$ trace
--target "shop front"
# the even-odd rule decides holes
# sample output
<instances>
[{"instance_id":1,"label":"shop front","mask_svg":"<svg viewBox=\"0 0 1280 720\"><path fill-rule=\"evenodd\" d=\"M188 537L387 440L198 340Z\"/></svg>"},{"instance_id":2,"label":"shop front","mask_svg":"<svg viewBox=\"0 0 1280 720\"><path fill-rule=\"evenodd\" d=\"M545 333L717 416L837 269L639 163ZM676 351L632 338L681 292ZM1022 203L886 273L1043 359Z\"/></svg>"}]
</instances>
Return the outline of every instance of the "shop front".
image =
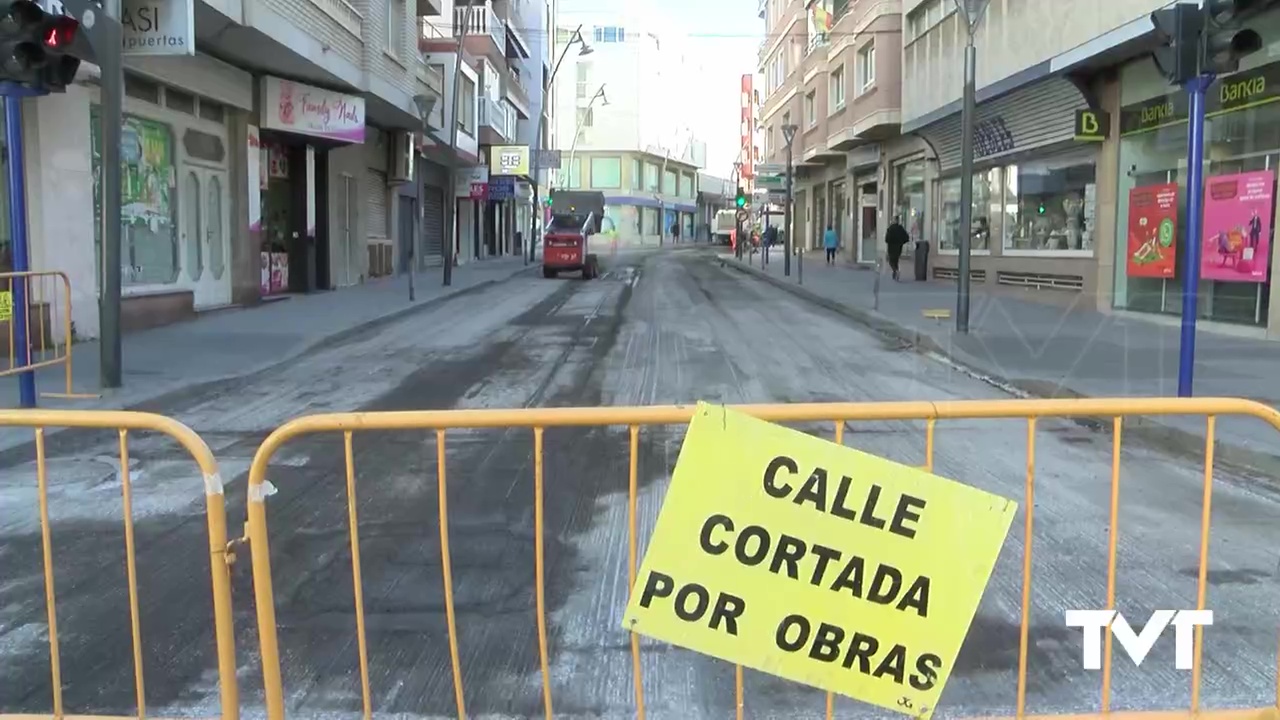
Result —
<instances>
[{"instance_id":1,"label":"shop front","mask_svg":"<svg viewBox=\"0 0 1280 720\"><path fill-rule=\"evenodd\" d=\"M881 147L874 143L856 148L848 153L846 160L849 184L848 193L850 205L850 227L848 236L852 241L847 243L850 259L860 264L874 264L878 255L878 190L877 175L881 158Z\"/></svg>"},{"instance_id":2,"label":"shop front","mask_svg":"<svg viewBox=\"0 0 1280 720\"><path fill-rule=\"evenodd\" d=\"M489 188L489 168L483 165L460 169L454 191L456 207L456 241L452 257L456 263L463 263L483 257L482 244L483 235L481 231L483 216L482 210L487 203Z\"/></svg>"},{"instance_id":3,"label":"shop front","mask_svg":"<svg viewBox=\"0 0 1280 720\"><path fill-rule=\"evenodd\" d=\"M1187 108L1184 94L1170 87L1147 58L1121 68L1119 166L1113 306L1117 309L1179 316L1182 306L1183 259L1189 242L1202 242L1198 279L1198 313L1201 319L1268 329L1269 336L1280 336L1280 329L1270 319L1273 230L1277 223L1275 196L1277 168L1280 164L1280 76L1280 62L1271 61L1266 52L1245 58L1239 72L1220 78L1208 91L1204 149L1204 207L1202 227L1187 227ZM1280 30L1280 12L1255 24L1265 38Z\"/></svg>"},{"instance_id":4,"label":"shop front","mask_svg":"<svg viewBox=\"0 0 1280 720\"><path fill-rule=\"evenodd\" d=\"M120 141L122 210L121 263L123 323L128 330L149 327L185 319L191 312L227 306L232 302L232 239L234 235L229 194L233 160L227 132L237 109L205 95L137 75L126 75L125 113ZM99 119L98 92L89 93L89 147L92 160L95 267L101 267L101 239L100 166L103 141ZM193 71L190 88L203 87L198 73Z\"/></svg>"},{"instance_id":5,"label":"shop front","mask_svg":"<svg viewBox=\"0 0 1280 720\"><path fill-rule=\"evenodd\" d=\"M260 78L260 130L251 129L249 144L258 146L258 166L250 175L250 209L257 208L257 229L260 248L260 292L263 297L323 290L354 282L353 270L360 267L361 237L357 220L361 207L358 176L339 175L342 181L330 201L330 151L347 145L362 144L365 138L365 99L270 76Z\"/></svg>"},{"instance_id":6,"label":"shop front","mask_svg":"<svg viewBox=\"0 0 1280 720\"><path fill-rule=\"evenodd\" d=\"M1096 281L1094 246L1099 143L1077 140L1076 123L1078 113L1088 110L1084 97L1072 83L1062 78L1048 78L978 107L974 131L974 171L972 177L971 227L961 228L960 123L956 115L919 131L937 151L937 176L932 182L932 232L937 241L933 277L955 279L961 239L968 233L973 259L973 280L1034 289L1084 290ZM919 188L920 161L897 168L911 178L894 179L895 184ZM902 206L898 212L914 212L914 207Z\"/></svg>"}]
</instances>

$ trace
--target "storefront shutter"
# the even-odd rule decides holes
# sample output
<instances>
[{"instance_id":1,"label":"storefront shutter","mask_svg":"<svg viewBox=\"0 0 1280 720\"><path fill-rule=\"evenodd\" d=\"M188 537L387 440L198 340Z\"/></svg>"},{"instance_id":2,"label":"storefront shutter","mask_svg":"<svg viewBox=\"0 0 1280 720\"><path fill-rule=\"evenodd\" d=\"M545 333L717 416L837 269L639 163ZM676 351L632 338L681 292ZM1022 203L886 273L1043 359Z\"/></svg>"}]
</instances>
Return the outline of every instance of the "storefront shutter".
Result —
<instances>
[{"instance_id":1,"label":"storefront shutter","mask_svg":"<svg viewBox=\"0 0 1280 720\"><path fill-rule=\"evenodd\" d=\"M1075 111L1089 107L1080 92L1069 80L1052 78L1035 83L989 103L984 103L978 107L975 125L980 128L983 123L1001 122L1013 140L1012 149L974 158L980 163L1030 150L1073 141L1074 135ZM960 115L958 112L919 131L930 140L938 154L940 170L944 173L959 167L961 158Z\"/></svg>"},{"instance_id":2,"label":"storefront shutter","mask_svg":"<svg viewBox=\"0 0 1280 720\"><path fill-rule=\"evenodd\" d=\"M366 220L367 236L373 238L388 238L388 205L387 201L388 193L387 177L385 173L374 169L368 169L366 173L364 187L366 207Z\"/></svg>"},{"instance_id":3,"label":"storefront shutter","mask_svg":"<svg viewBox=\"0 0 1280 720\"><path fill-rule=\"evenodd\" d=\"M442 264L445 219L444 191L440 188L426 185L423 189L424 209L424 245L423 249L425 265L433 266Z\"/></svg>"}]
</instances>

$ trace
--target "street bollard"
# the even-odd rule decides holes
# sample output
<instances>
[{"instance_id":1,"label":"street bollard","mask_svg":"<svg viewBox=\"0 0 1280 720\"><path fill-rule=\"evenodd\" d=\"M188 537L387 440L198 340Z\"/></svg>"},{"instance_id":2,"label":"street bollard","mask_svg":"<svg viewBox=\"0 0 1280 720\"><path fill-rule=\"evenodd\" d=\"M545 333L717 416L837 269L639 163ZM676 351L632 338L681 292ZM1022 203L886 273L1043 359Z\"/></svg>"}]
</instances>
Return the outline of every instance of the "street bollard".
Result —
<instances>
[{"instance_id":1,"label":"street bollard","mask_svg":"<svg viewBox=\"0 0 1280 720\"><path fill-rule=\"evenodd\" d=\"M879 307L880 284L882 275L882 261L878 258L875 264L875 277L873 283L873 310L878 311Z\"/></svg>"}]
</instances>

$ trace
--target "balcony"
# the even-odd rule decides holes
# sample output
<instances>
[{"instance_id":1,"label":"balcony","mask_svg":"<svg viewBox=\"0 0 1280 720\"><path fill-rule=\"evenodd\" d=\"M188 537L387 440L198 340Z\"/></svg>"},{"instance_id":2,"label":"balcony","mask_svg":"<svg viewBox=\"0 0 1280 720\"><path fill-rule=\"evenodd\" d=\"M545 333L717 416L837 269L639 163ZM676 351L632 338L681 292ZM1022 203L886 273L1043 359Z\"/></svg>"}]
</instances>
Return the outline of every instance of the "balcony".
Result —
<instances>
[{"instance_id":1,"label":"balcony","mask_svg":"<svg viewBox=\"0 0 1280 720\"><path fill-rule=\"evenodd\" d=\"M514 119L509 111L503 107L503 104L485 96L480 98L478 103L479 109L478 123L479 129L479 143L486 145L501 145L510 142L514 134Z\"/></svg>"},{"instance_id":2,"label":"balcony","mask_svg":"<svg viewBox=\"0 0 1280 720\"><path fill-rule=\"evenodd\" d=\"M419 17L433 17L443 15L443 0L416 0L416 15Z\"/></svg>"},{"instance_id":3,"label":"balcony","mask_svg":"<svg viewBox=\"0 0 1280 720\"><path fill-rule=\"evenodd\" d=\"M507 78L505 83L503 96L508 100L523 119L528 119L531 115L530 99L527 86L522 76L522 69L513 61L508 67Z\"/></svg>"},{"instance_id":4,"label":"balcony","mask_svg":"<svg viewBox=\"0 0 1280 720\"><path fill-rule=\"evenodd\" d=\"M465 49L474 54L485 54L496 62L506 63L506 23L497 16L491 8L486 5L471 6L458 6L454 8L454 37L463 36Z\"/></svg>"},{"instance_id":5,"label":"balcony","mask_svg":"<svg viewBox=\"0 0 1280 720\"><path fill-rule=\"evenodd\" d=\"M809 38L806 50L806 57L811 54L817 49L826 47L829 43L829 37L828 33L823 32L812 34Z\"/></svg>"}]
</instances>

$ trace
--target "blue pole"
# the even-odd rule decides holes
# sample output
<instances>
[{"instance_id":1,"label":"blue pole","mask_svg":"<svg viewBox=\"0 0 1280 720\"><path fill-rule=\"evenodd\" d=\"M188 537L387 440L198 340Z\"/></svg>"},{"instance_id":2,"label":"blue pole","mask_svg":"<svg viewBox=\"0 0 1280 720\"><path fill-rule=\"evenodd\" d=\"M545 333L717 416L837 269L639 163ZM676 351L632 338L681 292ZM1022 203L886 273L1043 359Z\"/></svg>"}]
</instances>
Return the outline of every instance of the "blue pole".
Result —
<instances>
[{"instance_id":1,"label":"blue pole","mask_svg":"<svg viewBox=\"0 0 1280 720\"><path fill-rule=\"evenodd\" d=\"M4 98L5 112L5 133L8 157L9 218L12 242L13 271L18 274L30 270L28 247L21 105L22 97L8 96ZM12 315L15 368L31 365L31 347L27 324L27 286L25 278L12 281ZM34 408L36 404L35 372L29 370L18 374L19 402L21 408Z\"/></svg>"},{"instance_id":2,"label":"blue pole","mask_svg":"<svg viewBox=\"0 0 1280 720\"><path fill-rule=\"evenodd\" d=\"M1188 199L1186 229L1184 236L1187 240L1182 271L1182 305L1178 387L1178 397L1192 397L1195 354L1196 324L1198 309L1198 286L1202 249L1203 201L1204 191L1202 178L1205 111L1205 90L1215 79L1210 75L1202 75L1188 82L1185 87L1189 97L1188 161L1187 185Z\"/></svg>"}]
</instances>

